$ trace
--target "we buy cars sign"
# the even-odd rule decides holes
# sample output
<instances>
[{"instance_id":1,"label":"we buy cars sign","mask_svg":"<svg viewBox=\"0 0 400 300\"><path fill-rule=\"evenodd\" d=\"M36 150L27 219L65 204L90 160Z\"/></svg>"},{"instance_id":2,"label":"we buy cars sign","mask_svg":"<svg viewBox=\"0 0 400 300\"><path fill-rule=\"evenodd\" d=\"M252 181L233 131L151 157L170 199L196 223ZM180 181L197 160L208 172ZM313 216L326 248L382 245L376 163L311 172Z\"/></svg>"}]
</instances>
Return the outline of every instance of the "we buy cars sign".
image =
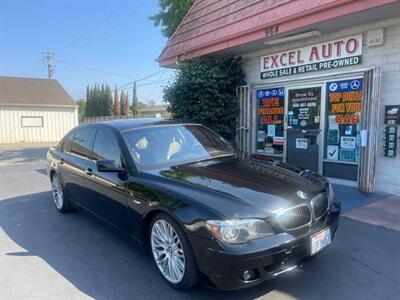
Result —
<instances>
[{"instance_id":1,"label":"we buy cars sign","mask_svg":"<svg viewBox=\"0 0 400 300\"><path fill-rule=\"evenodd\" d=\"M261 79L265 79L305 73L322 70L332 69L360 64L362 53L362 34L335 40L287 51L271 54L261 57Z\"/></svg>"}]
</instances>

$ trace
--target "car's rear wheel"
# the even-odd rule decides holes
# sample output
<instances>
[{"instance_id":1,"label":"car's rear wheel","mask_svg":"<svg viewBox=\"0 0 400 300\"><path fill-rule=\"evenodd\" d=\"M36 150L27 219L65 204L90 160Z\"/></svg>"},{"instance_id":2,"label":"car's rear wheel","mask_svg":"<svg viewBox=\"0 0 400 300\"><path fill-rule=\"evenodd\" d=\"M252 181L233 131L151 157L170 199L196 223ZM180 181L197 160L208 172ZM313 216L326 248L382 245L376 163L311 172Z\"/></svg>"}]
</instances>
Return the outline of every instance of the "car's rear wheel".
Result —
<instances>
[{"instance_id":1,"label":"car's rear wheel","mask_svg":"<svg viewBox=\"0 0 400 300\"><path fill-rule=\"evenodd\" d=\"M153 220L150 229L150 245L154 260L160 272L167 283L172 287L178 289L188 289L196 285L199 281L198 270L192 250L185 235L175 220L167 214L158 214Z\"/></svg>"},{"instance_id":2,"label":"car's rear wheel","mask_svg":"<svg viewBox=\"0 0 400 300\"><path fill-rule=\"evenodd\" d=\"M53 174L51 178L52 192L53 200L56 207L59 212L63 213L68 212L72 210L71 205L69 201L65 196L63 186L60 179L59 178L56 174Z\"/></svg>"}]
</instances>

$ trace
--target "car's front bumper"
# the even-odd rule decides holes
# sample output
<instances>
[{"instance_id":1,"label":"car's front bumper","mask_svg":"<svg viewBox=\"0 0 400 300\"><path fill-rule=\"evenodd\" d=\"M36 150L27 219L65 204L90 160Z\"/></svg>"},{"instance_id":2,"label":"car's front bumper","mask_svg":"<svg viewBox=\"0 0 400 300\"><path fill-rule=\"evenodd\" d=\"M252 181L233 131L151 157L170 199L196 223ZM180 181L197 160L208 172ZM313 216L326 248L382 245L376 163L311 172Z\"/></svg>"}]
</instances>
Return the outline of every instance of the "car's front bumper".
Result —
<instances>
[{"instance_id":1,"label":"car's front bumper","mask_svg":"<svg viewBox=\"0 0 400 300\"><path fill-rule=\"evenodd\" d=\"M331 210L322 221L306 231L295 233L283 233L250 242L243 245L229 245L223 244L215 240L206 239L201 237L191 236L190 238L200 271L209 278L211 284L218 288L226 290L238 289L253 286L265 281L273 278L300 265L304 259L310 257L310 236L328 227L330 228L332 241L338 227L340 211L340 204L335 202ZM256 278L253 280L245 281L242 277L243 271L250 270L256 274Z\"/></svg>"}]
</instances>

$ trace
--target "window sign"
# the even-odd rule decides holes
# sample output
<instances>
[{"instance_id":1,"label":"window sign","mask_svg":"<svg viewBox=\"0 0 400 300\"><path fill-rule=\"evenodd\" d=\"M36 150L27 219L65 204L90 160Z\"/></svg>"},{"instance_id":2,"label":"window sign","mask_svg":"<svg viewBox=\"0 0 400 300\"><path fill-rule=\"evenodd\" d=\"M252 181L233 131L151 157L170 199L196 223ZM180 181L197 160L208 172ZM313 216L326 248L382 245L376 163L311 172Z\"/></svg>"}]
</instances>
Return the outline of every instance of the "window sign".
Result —
<instances>
[{"instance_id":1,"label":"window sign","mask_svg":"<svg viewBox=\"0 0 400 300\"><path fill-rule=\"evenodd\" d=\"M385 124L390 125L400 125L400 105L389 105L385 106Z\"/></svg>"},{"instance_id":2,"label":"window sign","mask_svg":"<svg viewBox=\"0 0 400 300\"><path fill-rule=\"evenodd\" d=\"M299 149L308 149L308 139L306 138L297 138L296 141L296 148Z\"/></svg>"},{"instance_id":3,"label":"window sign","mask_svg":"<svg viewBox=\"0 0 400 300\"><path fill-rule=\"evenodd\" d=\"M385 142L384 146L385 150L385 156L388 157L394 157L396 156L397 144L397 127L393 126L386 126L385 133Z\"/></svg>"},{"instance_id":4,"label":"window sign","mask_svg":"<svg viewBox=\"0 0 400 300\"><path fill-rule=\"evenodd\" d=\"M258 117L257 144L257 152L261 153L278 155L282 155L283 151L284 138L283 137L284 113L284 97L285 90L282 86L277 88L256 90L257 95L258 107L257 111Z\"/></svg>"},{"instance_id":5,"label":"window sign","mask_svg":"<svg viewBox=\"0 0 400 300\"><path fill-rule=\"evenodd\" d=\"M320 104L321 90L319 87L313 88L305 88L290 90L289 93L289 100L288 123L288 128L299 129L319 129L320 125Z\"/></svg>"},{"instance_id":6,"label":"window sign","mask_svg":"<svg viewBox=\"0 0 400 300\"><path fill-rule=\"evenodd\" d=\"M360 133L361 127L360 119L363 83L363 79L352 79L350 80L344 80L327 82L326 86L327 100L327 125L326 140L325 159L336 161L353 162L358 163L361 143L361 137Z\"/></svg>"}]
</instances>

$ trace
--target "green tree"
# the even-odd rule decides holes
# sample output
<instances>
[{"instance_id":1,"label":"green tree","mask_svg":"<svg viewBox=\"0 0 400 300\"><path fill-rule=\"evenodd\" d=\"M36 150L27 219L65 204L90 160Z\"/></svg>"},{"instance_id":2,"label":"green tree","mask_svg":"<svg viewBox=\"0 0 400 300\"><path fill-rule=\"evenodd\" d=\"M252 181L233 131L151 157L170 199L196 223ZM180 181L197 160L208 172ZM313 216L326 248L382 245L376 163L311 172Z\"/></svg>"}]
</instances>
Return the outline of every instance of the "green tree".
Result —
<instances>
[{"instance_id":1,"label":"green tree","mask_svg":"<svg viewBox=\"0 0 400 300\"><path fill-rule=\"evenodd\" d=\"M92 87L87 86L86 105L85 116L89 117L102 116L108 116L112 115L113 107L113 102L111 90L109 86L104 84L100 85L96 84Z\"/></svg>"},{"instance_id":2,"label":"green tree","mask_svg":"<svg viewBox=\"0 0 400 300\"><path fill-rule=\"evenodd\" d=\"M169 110L174 118L183 119L201 123L213 129L229 140L233 140L236 132L236 122L239 112L238 99L236 95L236 88L241 85L245 84L245 76L240 62L240 58L205 58L194 59L182 64L174 81L164 89L163 100L169 104Z\"/></svg>"},{"instance_id":3,"label":"green tree","mask_svg":"<svg viewBox=\"0 0 400 300\"><path fill-rule=\"evenodd\" d=\"M133 85L132 95L132 99L131 110L134 118L135 117L136 117L138 113L139 107L139 102L137 94L136 80Z\"/></svg>"},{"instance_id":4,"label":"green tree","mask_svg":"<svg viewBox=\"0 0 400 300\"><path fill-rule=\"evenodd\" d=\"M84 99L80 99L76 101L76 103L78 106L78 116L79 122L82 122L84 117L86 113L86 100Z\"/></svg>"},{"instance_id":5,"label":"green tree","mask_svg":"<svg viewBox=\"0 0 400 300\"><path fill-rule=\"evenodd\" d=\"M166 37L171 37L175 30L178 26L194 2L196 0L159 0L159 4L160 8L159 12L149 18L154 21L154 26L162 26L162 34Z\"/></svg>"}]
</instances>

